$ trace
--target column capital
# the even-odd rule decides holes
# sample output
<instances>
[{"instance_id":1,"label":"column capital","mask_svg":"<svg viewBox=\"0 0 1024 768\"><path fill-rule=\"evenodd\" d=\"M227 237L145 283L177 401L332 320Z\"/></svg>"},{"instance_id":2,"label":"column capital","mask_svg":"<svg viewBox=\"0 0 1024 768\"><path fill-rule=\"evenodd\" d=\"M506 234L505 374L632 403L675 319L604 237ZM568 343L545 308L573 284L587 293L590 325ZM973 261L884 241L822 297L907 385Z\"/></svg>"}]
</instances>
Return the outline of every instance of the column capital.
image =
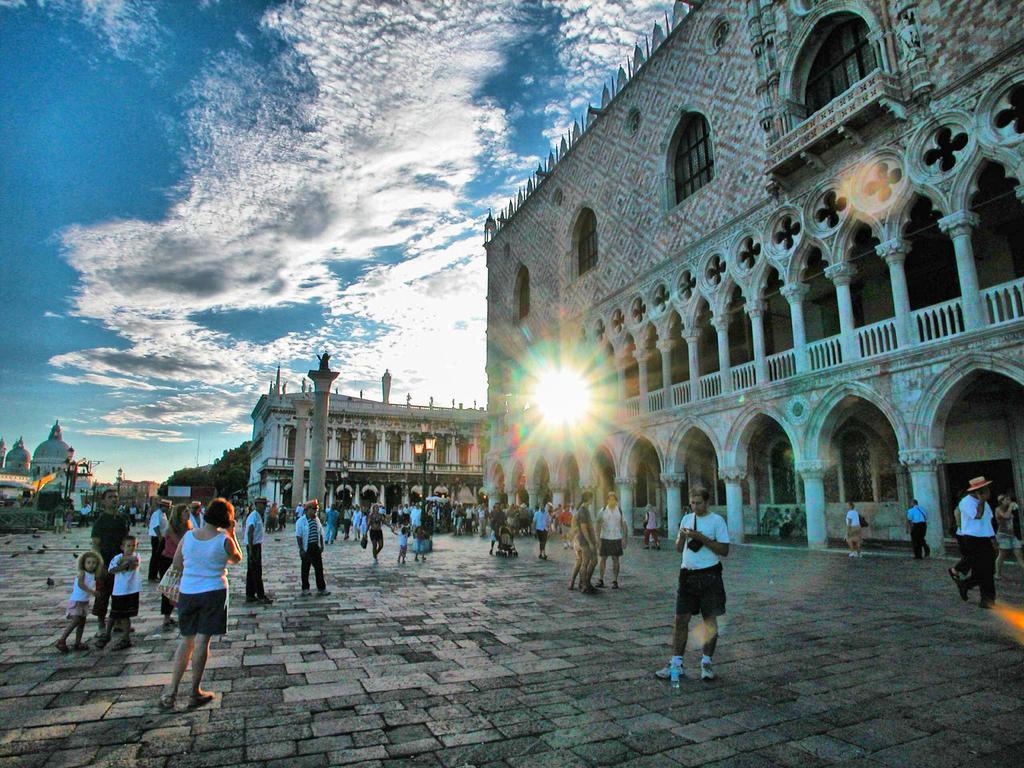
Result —
<instances>
[{"instance_id":1,"label":"column capital","mask_svg":"<svg viewBox=\"0 0 1024 768\"><path fill-rule=\"evenodd\" d=\"M660 352L671 352L676 345L676 340L671 338L658 339L660 340L655 344Z\"/></svg>"},{"instance_id":2,"label":"column capital","mask_svg":"<svg viewBox=\"0 0 1024 768\"><path fill-rule=\"evenodd\" d=\"M626 477L615 477L615 484L618 486L631 486L635 483L634 479Z\"/></svg>"},{"instance_id":3,"label":"column capital","mask_svg":"<svg viewBox=\"0 0 1024 768\"><path fill-rule=\"evenodd\" d=\"M647 349L635 348L631 357L640 365L641 365L647 361L651 355L651 351Z\"/></svg>"},{"instance_id":4,"label":"column capital","mask_svg":"<svg viewBox=\"0 0 1024 768\"><path fill-rule=\"evenodd\" d=\"M795 468L805 480L819 480L823 478L828 468L827 462L820 460L804 460L796 462Z\"/></svg>"},{"instance_id":5,"label":"column capital","mask_svg":"<svg viewBox=\"0 0 1024 768\"><path fill-rule=\"evenodd\" d=\"M729 319L725 313L720 315L714 315L711 320L711 324L718 332L723 333L727 332Z\"/></svg>"},{"instance_id":6,"label":"column capital","mask_svg":"<svg viewBox=\"0 0 1024 768\"><path fill-rule=\"evenodd\" d=\"M682 338L691 346L696 344L699 340L700 335L699 331L694 329L690 329L685 331L681 334Z\"/></svg>"},{"instance_id":7,"label":"column capital","mask_svg":"<svg viewBox=\"0 0 1024 768\"><path fill-rule=\"evenodd\" d=\"M757 318L763 316L767 304L761 299L756 299L747 302L744 309L751 318Z\"/></svg>"},{"instance_id":8,"label":"column capital","mask_svg":"<svg viewBox=\"0 0 1024 768\"><path fill-rule=\"evenodd\" d=\"M719 476L722 481L730 483L735 482L741 482L746 478L747 474L745 469L738 467L720 467L718 471Z\"/></svg>"},{"instance_id":9,"label":"column capital","mask_svg":"<svg viewBox=\"0 0 1024 768\"><path fill-rule=\"evenodd\" d=\"M297 420L308 419L310 416L314 405L312 400L304 399L297 399L292 402Z\"/></svg>"},{"instance_id":10,"label":"column capital","mask_svg":"<svg viewBox=\"0 0 1024 768\"><path fill-rule=\"evenodd\" d=\"M662 482L666 487L678 487L682 484L684 477L682 473L663 473L659 476Z\"/></svg>"},{"instance_id":11,"label":"column capital","mask_svg":"<svg viewBox=\"0 0 1024 768\"><path fill-rule=\"evenodd\" d=\"M980 219L978 215L968 210L962 210L953 213L938 220L938 225L940 229L951 237L955 237L966 234L969 234L971 230L978 226Z\"/></svg>"},{"instance_id":12,"label":"column capital","mask_svg":"<svg viewBox=\"0 0 1024 768\"><path fill-rule=\"evenodd\" d=\"M894 238L879 244L875 249L877 255L884 259L888 265L901 264L904 262L909 249L908 244L901 238Z\"/></svg>"},{"instance_id":13,"label":"column capital","mask_svg":"<svg viewBox=\"0 0 1024 768\"><path fill-rule=\"evenodd\" d=\"M854 265L847 262L843 262L830 266L824 270L824 275L837 286L850 284L858 271Z\"/></svg>"},{"instance_id":14,"label":"column capital","mask_svg":"<svg viewBox=\"0 0 1024 768\"><path fill-rule=\"evenodd\" d=\"M536 495L540 490L540 486L536 484L530 484L526 486L527 493L531 495Z\"/></svg>"},{"instance_id":15,"label":"column capital","mask_svg":"<svg viewBox=\"0 0 1024 768\"><path fill-rule=\"evenodd\" d=\"M801 282L785 284L779 291L790 304L800 304L808 294L809 290L809 286Z\"/></svg>"},{"instance_id":16,"label":"column capital","mask_svg":"<svg viewBox=\"0 0 1024 768\"><path fill-rule=\"evenodd\" d=\"M944 449L928 448L921 449L907 449L899 451L899 460L903 464L911 471L934 471L941 464L945 462L945 453Z\"/></svg>"},{"instance_id":17,"label":"column capital","mask_svg":"<svg viewBox=\"0 0 1024 768\"><path fill-rule=\"evenodd\" d=\"M556 493L565 493L567 489L565 485L559 485L551 485L549 488L553 494Z\"/></svg>"}]
</instances>

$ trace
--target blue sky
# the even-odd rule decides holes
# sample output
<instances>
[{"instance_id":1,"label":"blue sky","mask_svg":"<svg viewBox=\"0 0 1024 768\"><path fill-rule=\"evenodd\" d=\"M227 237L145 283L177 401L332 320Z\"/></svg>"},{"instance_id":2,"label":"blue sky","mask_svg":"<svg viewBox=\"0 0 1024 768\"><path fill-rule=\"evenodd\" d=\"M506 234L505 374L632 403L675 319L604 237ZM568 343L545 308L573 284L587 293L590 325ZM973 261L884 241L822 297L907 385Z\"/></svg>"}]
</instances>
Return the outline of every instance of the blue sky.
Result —
<instances>
[{"instance_id":1,"label":"blue sky","mask_svg":"<svg viewBox=\"0 0 1024 768\"><path fill-rule=\"evenodd\" d=\"M279 364L293 389L324 346L334 354L341 391L375 393L385 366L394 374L394 400L484 402L485 271L481 241L486 210L504 203L625 58L672 3L628 0L373 2L302 3L123 0L0 0L0 264L0 303L5 313L0 334L0 432L9 446L22 434L31 450L59 417L79 455L103 460L99 475L161 480L183 465L202 463L241 442L252 430L248 414Z\"/></svg>"}]
</instances>

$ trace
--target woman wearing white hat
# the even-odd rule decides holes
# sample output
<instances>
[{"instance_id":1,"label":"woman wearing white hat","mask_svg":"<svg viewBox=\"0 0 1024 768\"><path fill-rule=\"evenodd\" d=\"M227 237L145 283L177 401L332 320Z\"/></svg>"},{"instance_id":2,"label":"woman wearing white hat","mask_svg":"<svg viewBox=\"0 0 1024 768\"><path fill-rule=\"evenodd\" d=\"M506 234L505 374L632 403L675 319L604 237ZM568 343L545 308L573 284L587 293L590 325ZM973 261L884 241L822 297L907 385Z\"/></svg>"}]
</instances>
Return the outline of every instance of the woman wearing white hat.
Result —
<instances>
[{"instance_id":1,"label":"woman wearing white hat","mask_svg":"<svg viewBox=\"0 0 1024 768\"><path fill-rule=\"evenodd\" d=\"M968 578L958 581L957 585L961 598L966 602L970 590L977 585L981 595L980 604L981 608L991 608L995 602L994 564L997 552L992 510L987 502L991 494L990 483L985 477L978 477L971 480L967 489L967 493L959 503L960 523L964 552L970 562L971 574Z\"/></svg>"}]
</instances>

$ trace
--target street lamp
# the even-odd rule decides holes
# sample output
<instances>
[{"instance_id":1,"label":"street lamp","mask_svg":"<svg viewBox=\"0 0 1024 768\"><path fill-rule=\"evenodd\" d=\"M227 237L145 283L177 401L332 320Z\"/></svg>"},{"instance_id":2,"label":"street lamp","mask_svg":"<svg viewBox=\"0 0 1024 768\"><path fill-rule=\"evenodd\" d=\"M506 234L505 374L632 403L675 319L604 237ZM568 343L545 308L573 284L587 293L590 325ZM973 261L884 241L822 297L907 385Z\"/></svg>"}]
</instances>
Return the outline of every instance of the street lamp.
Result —
<instances>
[{"instance_id":1,"label":"street lamp","mask_svg":"<svg viewBox=\"0 0 1024 768\"><path fill-rule=\"evenodd\" d=\"M427 464L429 453L435 449L436 443L436 438L425 434L418 440L414 444L414 453L417 458L422 458L423 469L422 474L421 497L421 505L425 512L426 506Z\"/></svg>"},{"instance_id":2,"label":"street lamp","mask_svg":"<svg viewBox=\"0 0 1024 768\"><path fill-rule=\"evenodd\" d=\"M123 468L119 468L116 476L117 482L117 494L118 504L120 504L121 498L121 485L124 479L124 475Z\"/></svg>"}]
</instances>

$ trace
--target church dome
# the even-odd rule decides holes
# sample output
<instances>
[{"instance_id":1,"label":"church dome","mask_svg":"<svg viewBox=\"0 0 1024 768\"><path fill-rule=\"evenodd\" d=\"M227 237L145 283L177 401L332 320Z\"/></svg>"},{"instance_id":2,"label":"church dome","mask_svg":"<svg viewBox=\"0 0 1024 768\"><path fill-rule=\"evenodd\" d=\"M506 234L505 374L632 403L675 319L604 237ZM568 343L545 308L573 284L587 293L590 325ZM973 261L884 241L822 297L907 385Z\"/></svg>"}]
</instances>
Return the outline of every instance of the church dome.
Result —
<instances>
[{"instance_id":1,"label":"church dome","mask_svg":"<svg viewBox=\"0 0 1024 768\"><path fill-rule=\"evenodd\" d=\"M24 445L24 439L20 437L13 447L6 455L5 466L6 471L14 473L22 473L27 474L30 463L30 457L28 452Z\"/></svg>"},{"instance_id":2,"label":"church dome","mask_svg":"<svg viewBox=\"0 0 1024 768\"><path fill-rule=\"evenodd\" d=\"M32 457L33 462L37 463L58 464L62 465L67 459L68 450L70 446L62 440L62 431L58 420L52 428L48 439L39 445L35 450Z\"/></svg>"}]
</instances>

